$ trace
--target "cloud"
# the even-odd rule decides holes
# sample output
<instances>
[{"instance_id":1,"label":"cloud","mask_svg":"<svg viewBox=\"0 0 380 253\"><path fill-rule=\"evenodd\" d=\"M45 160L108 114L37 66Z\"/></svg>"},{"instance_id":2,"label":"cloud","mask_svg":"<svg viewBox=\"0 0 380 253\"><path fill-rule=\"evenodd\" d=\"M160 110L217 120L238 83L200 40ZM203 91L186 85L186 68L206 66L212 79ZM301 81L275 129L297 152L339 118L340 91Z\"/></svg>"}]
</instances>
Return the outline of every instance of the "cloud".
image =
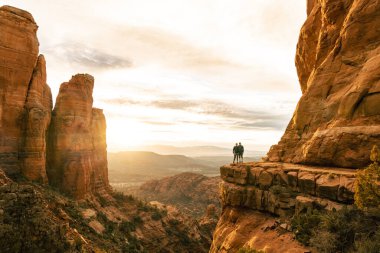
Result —
<instances>
[{"instance_id":1,"label":"cloud","mask_svg":"<svg viewBox=\"0 0 380 253\"><path fill-rule=\"evenodd\" d=\"M159 110L178 110L196 114L213 116L207 122L194 120L181 120L176 122L176 124L221 125L229 128L250 129L279 130L283 130L289 120L289 115L286 113L280 113L267 110L255 110L244 108L234 104L229 104L222 101L210 100L211 101L197 100L171 99L165 99L153 101L137 101L126 98L105 99L103 102L115 105L132 105L155 108ZM145 116L143 122L148 124L161 125L172 125L172 122L156 121L153 114L148 121Z\"/></svg>"},{"instance_id":2,"label":"cloud","mask_svg":"<svg viewBox=\"0 0 380 253\"><path fill-rule=\"evenodd\" d=\"M130 67L132 66L132 61L129 59L109 54L98 49L92 48L88 46L84 45L80 43L70 42L64 42L49 48L45 49L46 53L47 53L65 62L78 65L96 69L110 69Z\"/></svg>"}]
</instances>

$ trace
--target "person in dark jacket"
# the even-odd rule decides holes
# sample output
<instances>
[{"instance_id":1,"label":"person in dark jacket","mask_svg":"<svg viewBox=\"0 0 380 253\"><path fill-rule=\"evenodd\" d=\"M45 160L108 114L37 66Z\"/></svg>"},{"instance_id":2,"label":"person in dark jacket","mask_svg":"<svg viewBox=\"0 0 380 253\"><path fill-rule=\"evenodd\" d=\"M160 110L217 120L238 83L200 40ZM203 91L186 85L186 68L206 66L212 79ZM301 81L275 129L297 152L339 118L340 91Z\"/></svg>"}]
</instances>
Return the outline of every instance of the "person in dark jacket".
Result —
<instances>
[{"instance_id":1,"label":"person in dark jacket","mask_svg":"<svg viewBox=\"0 0 380 253\"><path fill-rule=\"evenodd\" d=\"M244 146L239 142L239 144L237 148L238 150L238 160L240 160L240 162L243 162Z\"/></svg>"},{"instance_id":2,"label":"person in dark jacket","mask_svg":"<svg viewBox=\"0 0 380 253\"><path fill-rule=\"evenodd\" d=\"M235 159L238 163L239 161L238 147L238 143L236 143L236 144L233 148L233 154L234 156L233 163L235 163Z\"/></svg>"}]
</instances>

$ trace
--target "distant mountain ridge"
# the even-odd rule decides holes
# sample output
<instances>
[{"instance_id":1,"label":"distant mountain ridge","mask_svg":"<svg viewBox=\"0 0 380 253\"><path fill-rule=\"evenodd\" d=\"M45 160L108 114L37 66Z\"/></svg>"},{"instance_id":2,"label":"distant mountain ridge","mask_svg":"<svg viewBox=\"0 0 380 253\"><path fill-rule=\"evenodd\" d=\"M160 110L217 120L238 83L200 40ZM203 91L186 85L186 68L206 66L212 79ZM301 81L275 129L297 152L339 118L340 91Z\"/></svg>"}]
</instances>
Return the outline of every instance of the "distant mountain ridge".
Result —
<instances>
[{"instance_id":1,"label":"distant mountain ridge","mask_svg":"<svg viewBox=\"0 0 380 253\"><path fill-rule=\"evenodd\" d=\"M208 165L208 162L199 160L181 155L161 155L153 152L143 151L123 151L125 152L112 153L108 153L109 169L109 177L112 182L129 182L134 180L141 181L147 181L147 180L165 176L172 175L187 171L198 172L204 174L218 174L219 172L218 168Z\"/></svg>"},{"instance_id":2,"label":"distant mountain ridge","mask_svg":"<svg viewBox=\"0 0 380 253\"><path fill-rule=\"evenodd\" d=\"M221 147L215 146L209 145L211 146L186 146L182 147L167 145L152 145L139 147L135 147L134 150L148 151L164 155L170 155L174 154L179 155L183 155L191 157L208 156L232 156L232 149L233 143L230 148ZM252 151L246 148L245 156L264 156L266 152L264 151L255 151L257 150ZM128 150L131 151L133 150Z\"/></svg>"}]
</instances>

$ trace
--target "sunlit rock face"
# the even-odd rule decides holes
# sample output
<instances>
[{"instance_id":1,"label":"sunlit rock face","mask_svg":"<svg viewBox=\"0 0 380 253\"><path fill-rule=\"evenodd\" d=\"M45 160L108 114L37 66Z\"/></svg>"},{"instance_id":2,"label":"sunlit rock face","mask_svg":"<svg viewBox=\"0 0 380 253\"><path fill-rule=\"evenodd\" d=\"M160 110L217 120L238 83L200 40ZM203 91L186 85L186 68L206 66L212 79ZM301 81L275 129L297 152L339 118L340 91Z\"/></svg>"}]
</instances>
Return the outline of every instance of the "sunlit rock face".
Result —
<instances>
[{"instance_id":1,"label":"sunlit rock face","mask_svg":"<svg viewBox=\"0 0 380 253\"><path fill-rule=\"evenodd\" d=\"M346 167L360 167L368 165L370 150L374 144L380 145L380 20L378 16L380 12L380 3L375 0L327 0L317 1L308 0L308 17L301 31L297 48L296 65L300 83L303 94L299 102L292 118L280 142L272 147L268 154L269 161L276 161Z\"/></svg>"},{"instance_id":2,"label":"sunlit rock face","mask_svg":"<svg viewBox=\"0 0 380 253\"><path fill-rule=\"evenodd\" d=\"M82 198L98 189L107 188L108 184L107 171L106 148L105 130L106 126L104 116L101 110L92 108L93 100L92 95L94 84L94 78L86 74L79 74L72 77L70 81L62 84L60 88L52 115L52 120L49 131L48 148L48 164L47 171L50 183L70 195L76 198Z\"/></svg>"},{"instance_id":3,"label":"sunlit rock face","mask_svg":"<svg viewBox=\"0 0 380 253\"><path fill-rule=\"evenodd\" d=\"M90 75L82 74L74 76L68 83L62 83L53 113L52 112L52 97L50 88L46 82L46 63L44 57L38 54L39 44L36 35L38 27L30 13L10 6L1 6L0 11L0 165L7 175L22 176L29 180L45 183L49 181L52 185L77 198L82 198L91 193L106 193L108 189L108 178L106 148L106 123L103 111L92 107L93 99L94 78ZM46 140L49 133L49 141Z\"/></svg>"},{"instance_id":4,"label":"sunlit rock face","mask_svg":"<svg viewBox=\"0 0 380 253\"><path fill-rule=\"evenodd\" d=\"M50 123L52 106L52 97L50 88L46 83L46 63L44 57L40 55L37 62L30 84L25 106L24 125L24 138L22 144L22 174L30 180L44 182L42 183L47 183L48 181L46 173L46 133Z\"/></svg>"},{"instance_id":5,"label":"sunlit rock face","mask_svg":"<svg viewBox=\"0 0 380 253\"><path fill-rule=\"evenodd\" d=\"M44 56L38 56L38 51L39 44L36 36L37 26L31 14L25 11L8 6L2 6L0 9L0 50L0 165L7 174L12 175L17 175L22 174L28 179L42 182L46 182L45 161L45 133L50 120L51 106L51 96L50 89L46 83L46 70Z\"/></svg>"}]
</instances>

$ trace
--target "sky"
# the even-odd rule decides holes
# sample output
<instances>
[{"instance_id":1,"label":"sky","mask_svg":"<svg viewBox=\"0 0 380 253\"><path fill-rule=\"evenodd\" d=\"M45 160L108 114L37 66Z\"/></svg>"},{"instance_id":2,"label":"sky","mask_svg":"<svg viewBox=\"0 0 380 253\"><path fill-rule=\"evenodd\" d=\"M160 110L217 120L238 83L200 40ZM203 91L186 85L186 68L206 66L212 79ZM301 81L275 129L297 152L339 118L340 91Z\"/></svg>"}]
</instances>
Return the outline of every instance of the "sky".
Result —
<instances>
[{"instance_id":1,"label":"sky","mask_svg":"<svg viewBox=\"0 0 380 253\"><path fill-rule=\"evenodd\" d=\"M75 73L89 73L95 77L94 106L104 109L107 120L107 142L109 151L116 151L136 149L142 146L159 144L179 146L210 145L229 147L240 140L247 149L264 151L279 141L291 117L301 93L294 63L294 58L299 31L306 17L306 1L302 0L130 0L78 0L36 0L30 1L8 0L0 3L24 9L32 13L39 27L38 34L40 45L40 53L44 54L47 62L48 83L52 89L53 99L57 96L60 84L69 80Z\"/></svg>"}]
</instances>

